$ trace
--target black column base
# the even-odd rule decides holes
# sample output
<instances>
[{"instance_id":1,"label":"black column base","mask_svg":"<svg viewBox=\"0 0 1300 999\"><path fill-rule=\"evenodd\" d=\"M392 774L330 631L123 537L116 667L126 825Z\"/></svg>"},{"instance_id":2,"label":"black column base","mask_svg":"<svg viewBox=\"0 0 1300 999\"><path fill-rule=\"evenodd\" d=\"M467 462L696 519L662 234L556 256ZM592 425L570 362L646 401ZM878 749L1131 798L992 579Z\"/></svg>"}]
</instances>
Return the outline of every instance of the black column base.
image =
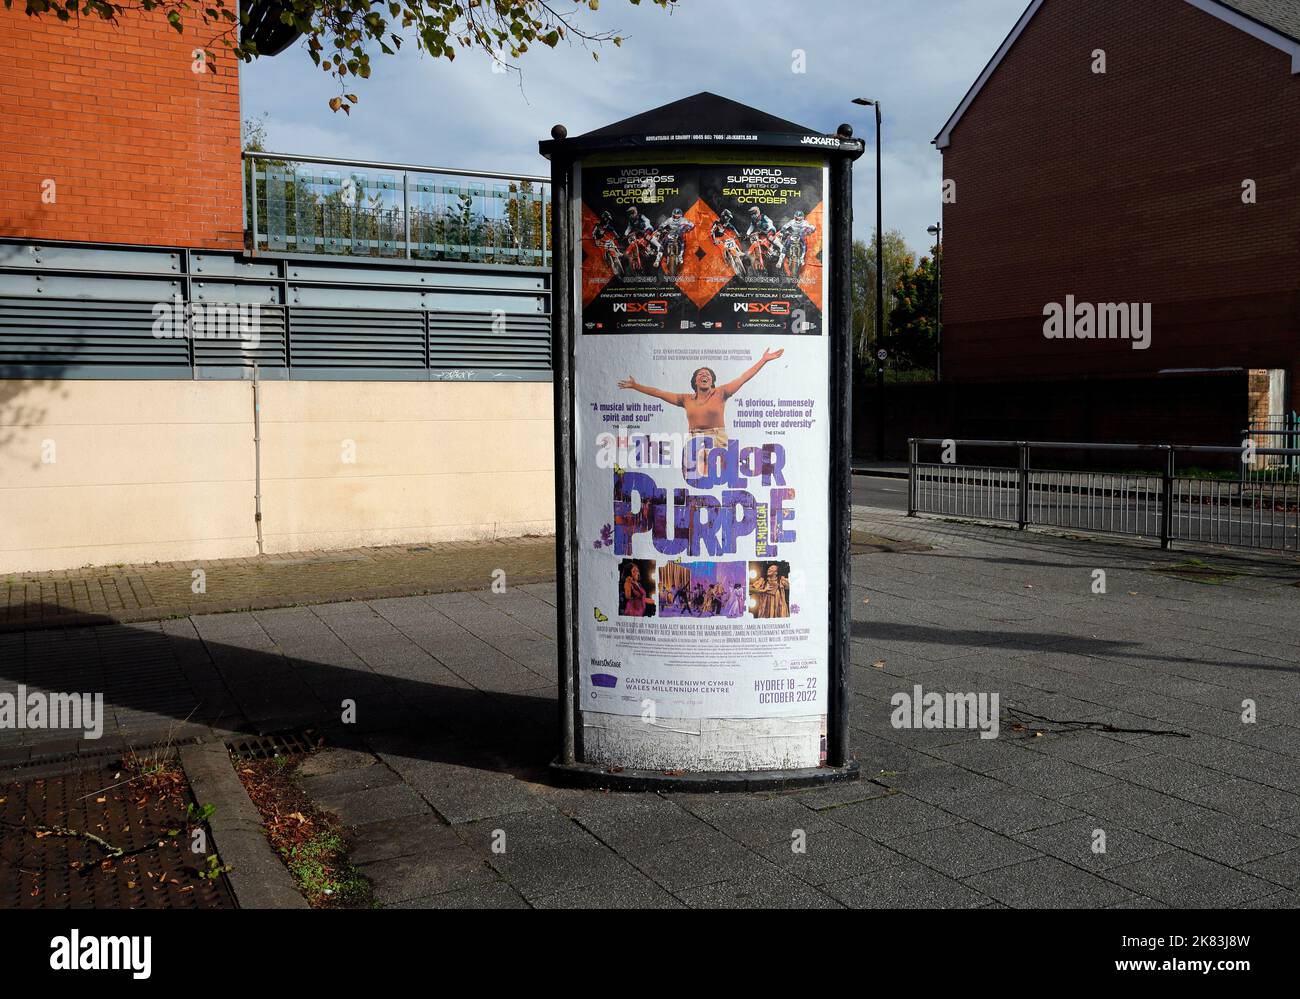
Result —
<instances>
[{"instance_id":1,"label":"black column base","mask_svg":"<svg viewBox=\"0 0 1300 999\"><path fill-rule=\"evenodd\" d=\"M853 760L841 767L820 766L815 768L738 772L692 772L670 773L652 770L617 769L580 763L561 764L558 759L550 764L549 771L556 782L565 786L627 791L661 791L689 793L712 792L747 792L788 790L858 780L860 773L857 761Z\"/></svg>"}]
</instances>

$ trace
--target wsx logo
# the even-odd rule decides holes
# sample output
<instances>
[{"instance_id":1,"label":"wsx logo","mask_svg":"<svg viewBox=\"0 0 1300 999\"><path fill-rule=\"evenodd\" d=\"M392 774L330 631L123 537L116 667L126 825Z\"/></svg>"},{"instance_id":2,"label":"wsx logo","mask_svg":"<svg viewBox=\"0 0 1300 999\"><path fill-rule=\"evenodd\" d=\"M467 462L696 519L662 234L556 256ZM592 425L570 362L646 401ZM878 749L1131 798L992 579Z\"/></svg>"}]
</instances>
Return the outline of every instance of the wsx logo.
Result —
<instances>
[{"instance_id":1,"label":"wsx logo","mask_svg":"<svg viewBox=\"0 0 1300 999\"><path fill-rule=\"evenodd\" d=\"M612 308L614 313L626 313L630 314L639 313L654 315L665 315L668 311L668 303L662 299L643 302L614 302Z\"/></svg>"},{"instance_id":2,"label":"wsx logo","mask_svg":"<svg viewBox=\"0 0 1300 999\"><path fill-rule=\"evenodd\" d=\"M746 302L733 304L733 312L737 313L756 314L763 313L773 315L787 316L791 314L791 303L787 301L771 301L767 302Z\"/></svg>"}]
</instances>

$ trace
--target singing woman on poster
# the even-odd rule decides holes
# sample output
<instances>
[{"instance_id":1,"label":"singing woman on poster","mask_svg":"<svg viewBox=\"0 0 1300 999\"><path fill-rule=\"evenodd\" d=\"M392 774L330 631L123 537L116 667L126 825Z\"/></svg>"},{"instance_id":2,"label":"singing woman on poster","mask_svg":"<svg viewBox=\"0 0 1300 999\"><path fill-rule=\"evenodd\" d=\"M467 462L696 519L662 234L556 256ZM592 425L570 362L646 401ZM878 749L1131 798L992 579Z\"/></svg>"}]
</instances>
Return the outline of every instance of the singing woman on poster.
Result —
<instances>
[{"instance_id":1,"label":"singing woman on poster","mask_svg":"<svg viewBox=\"0 0 1300 999\"><path fill-rule=\"evenodd\" d=\"M753 616L757 618L786 618L790 616L790 609L788 597L789 585L788 576L780 575L778 565L773 562L766 567L765 575L752 579L750 583L750 591L754 601Z\"/></svg>"},{"instance_id":2,"label":"singing woman on poster","mask_svg":"<svg viewBox=\"0 0 1300 999\"><path fill-rule=\"evenodd\" d=\"M623 590L624 604L623 615L641 617L646 616L646 591L640 582L641 574L639 566L633 563L624 579Z\"/></svg>"},{"instance_id":3,"label":"singing woman on poster","mask_svg":"<svg viewBox=\"0 0 1300 999\"><path fill-rule=\"evenodd\" d=\"M717 386L715 372L709 367L698 368L691 377L691 393L671 392L639 384L631 375L617 383L620 388L635 390L685 409L688 421L688 442L684 453L689 457L693 452L697 475L706 474L707 446L692 446L696 440L709 439L712 447L725 447L729 442L726 426L725 411L726 401L735 394L768 363L781 357L784 349L766 349L757 363L728 383Z\"/></svg>"}]
</instances>

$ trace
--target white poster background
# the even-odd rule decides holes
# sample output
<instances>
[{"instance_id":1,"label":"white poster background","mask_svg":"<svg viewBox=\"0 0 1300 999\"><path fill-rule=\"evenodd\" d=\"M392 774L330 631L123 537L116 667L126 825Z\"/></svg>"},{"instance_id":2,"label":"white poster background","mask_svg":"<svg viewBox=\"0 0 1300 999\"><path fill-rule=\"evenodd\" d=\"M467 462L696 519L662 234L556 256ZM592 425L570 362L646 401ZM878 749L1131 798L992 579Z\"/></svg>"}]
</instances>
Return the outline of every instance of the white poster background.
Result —
<instances>
[{"instance_id":1,"label":"white poster background","mask_svg":"<svg viewBox=\"0 0 1300 999\"><path fill-rule=\"evenodd\" d=\"M826 714L829 634L828 523L831 402L828 389L829 298L823 277L824 317L817 335L674 333L583 335L582 317L575 323L574 389L575 469L579 639L577 652L583 710L671 718L764 718ZM797 538L779 543L776 554L758 554L754 532L737 539L735 552L669 555L656 550L651 532L634 534L630 556L617 553L613 544L615 477L619 471L646 472L668 496L667 537L674 538L675 489L718 497L735 484L702 489L685 482L680 453L667 466L636 467L638 452L627 447L628 434L686 438L687 418L682 408L617 384L626 378L673 393L690 393L692 374L701 367L712 368L723 386L751 367L768 350L783 350L782 356L766 364L725 403L726 433L741 449L772 444L784 449L783 487L795 490L782 528ZM658 568L675 560L685 566L700 562L744 562L747 581L754 562L789 562L789 618L756 619L747 584L743 618L664 616L660 611ZM620 564L627 558L653 561L655 617L619 615ZM753 475L743 487L760 503L768 503L772 487ZM581 248L574 268L581 274Z\"/></svg>"}]
</instances>

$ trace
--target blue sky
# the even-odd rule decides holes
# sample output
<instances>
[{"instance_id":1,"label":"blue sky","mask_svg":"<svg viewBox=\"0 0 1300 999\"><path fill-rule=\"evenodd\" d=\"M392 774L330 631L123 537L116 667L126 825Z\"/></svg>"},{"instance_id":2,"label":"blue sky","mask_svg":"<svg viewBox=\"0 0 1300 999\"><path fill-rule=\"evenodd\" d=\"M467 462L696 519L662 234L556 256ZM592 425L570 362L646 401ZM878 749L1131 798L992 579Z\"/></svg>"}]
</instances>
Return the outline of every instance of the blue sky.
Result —
<instances>
[{"instance_id":1,"label":"blue sky","mask_svg":"<svg viewBox=\"0 0 1300 999\"><path fill-rule=\"evenodd\" d=\"M580 18L589 30L617 30L627 38L620 49L606 43L596 63L581 45L534 49L518 61L520 75L493 73L488 55L468 51L451 63L422 56L410 42L395 59L376 53L373 79L348 84L362 99L349 118L329 111L326 102L338 92L336 81L315 67L300 46L241 68L244 117L265 113L273 151L542 174L548 169L536 146L559 121L574 135L700 91L712 91L828 133L847 120L870 149L855 167L855 233L867 238L875 222L873 110L848 103L857 95L881 100L884 111L884 228L900 230L914 250L931 245L925 228L939 217L942 159L931 141L1027 5L1028 0L683 0L671 14L646 1L638 8L623 0L604 0L599 11ZM792 73L794 49L805 51L806 73Z\"/></svg>"}]
</instances>

